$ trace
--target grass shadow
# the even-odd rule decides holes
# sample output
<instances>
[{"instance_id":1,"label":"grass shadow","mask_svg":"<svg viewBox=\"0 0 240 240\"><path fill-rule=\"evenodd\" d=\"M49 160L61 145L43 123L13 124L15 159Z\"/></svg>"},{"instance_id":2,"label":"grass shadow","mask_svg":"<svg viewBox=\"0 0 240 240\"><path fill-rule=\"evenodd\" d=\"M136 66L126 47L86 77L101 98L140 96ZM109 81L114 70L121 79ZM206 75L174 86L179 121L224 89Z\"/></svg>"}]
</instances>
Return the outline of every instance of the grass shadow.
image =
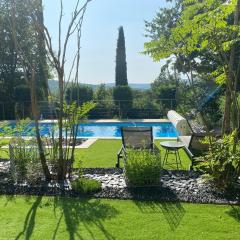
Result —
<instances>
[{"instance_id":1,"label":"grass shadow","mask_svg":"<svg viewBox=\"0 0 240 240\"><path fill-rule=\"evenodd\" d=\"M136 201L135 203L142 213L163 213L164 217L166 220L171 230L174 231L179 225L186 212L180 202L170 202L142 201Z\"/></svg>"},{"instance_id":2,"label":"grass shadow","mask_svg":"<svg viewBox=\"0 0 240 240\"><path fill-rule=\"evenodd\" d=\"M240 222L240 206L237 206L231 205L231 209L228 211L227 212L228 215L232 217L238 222Z\"/></svg>"},{"instance_id":3,"label":"grass shadow","mask_svg":"<svg viewBox=\"0 0 240 240\"><path fill-rule=\"evenodd\" d=\"M59 219L56 227L54 231L52 239L57 239L57 232L59 227L60 221L64 218L67 230L69 234L69 240L80 239L85 239L81 235L78 230L81 223L87 231L91 237L91 239L95 239L93 230L88 226L94 225L101 231L104 236L104 239L111 240L115 239L115 237L109 233L103 224L103 220L110 219L118 214L118 211L113 207L108 204L103 203L99 200L77 199L54 197L54 210L59 209L62 213Z\"/></svg>"},{"instance_id":4,"label":"grass shadow","mask_svg":"<svg viewBox=\"0 0 240 240\"><path fill-rule=\"evenodd\" d=\"M178 227L186 212L180 201L178 199L175 193L171 191L171 189L164 187L149 187L147 188L139 188L132 190L132 194L139 200L135 201L134 201L136 205L141 211L143 213L154 213L158 212L163 214L171 230L173 231ZM151 199L146 201L145 200L145 199Z\"/></svg>"},{"instance_id":5,"label":"grass shadow","mask_svg":"<svg viewBox=\"0 0 240 240\"><path fill-rule=\"evenodd\" d=\"M35 219L37 210L40 205L42 200L42 196L38 196L36 199L36 200L32 205L27 214L25 218L23 229L16 237L15 240L20 239L20 237L24 236L25 234L25 239L31 239L32 234L35 226Z\"/></svg>"},{"instance_id":6,"label":"grass shadow","mask_svg":"<svg viewBox=\"0 0 240 240\"><path fill-rule=\"evenodd\" d=\"M33 199L35 200L32 204L32 197L30 196L25 199L25 201L32 205L28 211L24 221L23 228L17 235L14 240L23 239L31 239L35 226L35 221L37 213L37 209L40 208L46 207L53 210L56 216L60 214L57 220L56 226L53 230L51 240L58 239L57 234L62 221L65 221L66 228L68 232L70 240L81 239L86 239L85 236L81 236L81 232L79 231L80 223L91 237L87 239L96 239L92 225L98 228L103 235L105 240L113 240L116 238L111 234L110 234L104 226L103 221L107 219L110 219L116 216L118 212L115 208L108 204L104 203L97 199L91 199L93 200L85 199L70 198L58 197L49 197L47 201L42 201L42 195ZM10 198L6 201L14 201L14 198Z\"/></svg>"}]
</instances>

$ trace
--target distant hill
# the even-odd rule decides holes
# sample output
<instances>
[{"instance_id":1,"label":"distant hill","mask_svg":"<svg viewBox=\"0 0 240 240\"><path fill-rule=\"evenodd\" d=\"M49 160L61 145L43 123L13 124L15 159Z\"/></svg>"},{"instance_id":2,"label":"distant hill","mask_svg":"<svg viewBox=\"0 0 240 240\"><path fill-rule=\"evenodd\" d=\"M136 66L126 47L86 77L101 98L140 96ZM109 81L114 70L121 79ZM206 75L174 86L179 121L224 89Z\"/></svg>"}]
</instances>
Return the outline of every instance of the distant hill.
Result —
<instances>
[{"instance_id":1,"label":"distant hill","mask_svg":"<svg viewBox=\"0 0 240 240\"><path fill-rule=\"evenodd\" d=\"M151 84L145 83L129 83L129 86L134 89L143 90L147 90L151 88ZM116 85L113 83L107 83L106 86L109 87L113 87Z\"/></svg>"},{"instance_id":2,"label":"distant hill","mask_svg":"<svg viewBox=\"0 0 240 240\"><path fill-rule=\"evenodd\" d=\"M129 86L134 89L143 90L147 90L151 88L151 84L145 83L141 84L143 83L130 83ZM52 92L56 92L56 91L58 88L58 81L56 80L49 80L48 83L49 83L49 87L51 91ZM96 90L99 86L101 84L84 84L82 85L86 85L92 88L94 89L92 90ZM108 83L107 82L106 87L110 88L115 86L115 84L113 83Z\"/></svg>"}]
</instances>

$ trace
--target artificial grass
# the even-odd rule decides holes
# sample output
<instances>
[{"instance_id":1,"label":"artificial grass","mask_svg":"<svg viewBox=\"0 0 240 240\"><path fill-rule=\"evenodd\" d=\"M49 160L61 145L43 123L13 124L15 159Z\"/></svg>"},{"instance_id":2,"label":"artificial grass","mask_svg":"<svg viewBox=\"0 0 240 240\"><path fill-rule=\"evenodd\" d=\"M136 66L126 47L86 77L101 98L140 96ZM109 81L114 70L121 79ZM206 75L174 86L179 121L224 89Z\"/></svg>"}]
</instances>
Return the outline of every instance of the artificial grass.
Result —
<instances>
[{"instance_id":1,"label":"artificial grass","mask_svg":"<svg viewBox=\"0 0 240 240\"><path fill-rule=\"evenodd\" d=\"M208 205L177 203L144 202L125 200L108 200L86 199L50 197L12 197L0 196L0 239L82 239L87 240L96 239L145 240L163 240L167 239L176 240L202 240L214 240L223 239L235 240L239 239L240 230L239 226L240 216L240 207L235 207L219 205Z\"/></svg>"},{"instance_id":2,"label":"artificial grass","mask_svg":"<svg viewBox=\"0 0 240 240\"><path fill-rule=\"evenodd\" d=\"M95 167L104 168L110 168L115 167L115 166L117 159L117 153L121 147L121 141L119 140L98 140L88 148L86 149L76 149L76 151L74 167L97 168Z\"/></svg>"},{"instance_id":3,"label":"artificial grass","mask_svg":"<svg viewBox=\"0 0 240 240\"><path fill-rule=\"evenodd\" d=\"M8 149L1 149L1 146L5 146L9 144L10 139L0 139L0 158L5 159L9 158Z\"/></svg>"},{"instance_id":4,"label":"artificial grass","mask_svg":"<svg viewBox=\"0 0 240 240\"><path fill-rule=\"evenodd\" d=\"M115 167L115 166L117 159L117 153L121 147L121 140L97 140L96 142L87 149L80 149L76 150L76 153L74 167L76 167L97 168L95 167L108 168ZM189 169L190 161L189 157L187 155L184 150L180 149L179 152L182 163L182 165L179 169ZM177 167L175 163L175 156L174 154L170 154L168 160L168 164L164 166L164 168L169 169L177 169ZM165 150L160 147L160 141L164 141L162 140L156 140L155 143L160 149L161 153L161 157L162 161L165 153Z\"/></svg>"},{"instance_id":5,"label":"artificial grass","mask_svg":"<svg viewBox=\"0 0 240 240\"><path fill-rule=\"evenodd\" d=\"M108 140L98 140L87 149L76 149L75 158L74 168L84 167L85 168L111 168L115 166L117 159L117 153L121 147L121 140L114 140L110 139ZM182 163L181 169L189 169L190 159L182 148L179 152ZM168 164L163 167L169 169L176 169L175 158L175 154L170 154L168 160ZM165 140L156 140L155 143L160 149L161 153L161 157L162 161L165 153L165 150L160 147L160 142ZM9 158L7 149L0 149L0 158ZM1 140L1 142L4 141L4 145L7 145L9 140Z\"/></svg>"}]
</instances>

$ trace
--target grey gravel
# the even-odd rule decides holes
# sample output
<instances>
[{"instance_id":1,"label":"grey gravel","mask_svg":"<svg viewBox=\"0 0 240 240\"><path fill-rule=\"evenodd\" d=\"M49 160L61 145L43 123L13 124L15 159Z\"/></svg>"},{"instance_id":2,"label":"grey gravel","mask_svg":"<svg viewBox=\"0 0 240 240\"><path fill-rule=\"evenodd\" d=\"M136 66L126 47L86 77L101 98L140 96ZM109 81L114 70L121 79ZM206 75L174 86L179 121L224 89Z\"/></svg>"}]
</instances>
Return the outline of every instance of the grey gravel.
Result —
<instances>
[{"instance_id":1,"label":"grey gravel","mask_svg":"<svg viewBox=\"0 0 240 240\"><path fill-rule=\"evenodd\" d=\"M85 177L99 181L102 185L101 191L91 194L90 197L105 198L130 199L152 200L167 201L178 201L200 203L234 204L240 204L240 191L224 191L217 188L209 182L204 181L203 177L199 173L192 171L169 171L163 170L161 176L160 183L158 186L146 187L131 187L127 186L124 175L121 169L110 168L112 169L83 169L82 171ZM19 194L42 195L57 195L77 197L82 196L78 193L74 192L71 188L71 184L68 180L60 184L55 181L49 183L43 182L34 185L22 184L13 184L9 177L9 161L4 160L0 160L0 194ZM72 177L74 181L78 176L78 170Z\"/></svg>"}]
</instances>

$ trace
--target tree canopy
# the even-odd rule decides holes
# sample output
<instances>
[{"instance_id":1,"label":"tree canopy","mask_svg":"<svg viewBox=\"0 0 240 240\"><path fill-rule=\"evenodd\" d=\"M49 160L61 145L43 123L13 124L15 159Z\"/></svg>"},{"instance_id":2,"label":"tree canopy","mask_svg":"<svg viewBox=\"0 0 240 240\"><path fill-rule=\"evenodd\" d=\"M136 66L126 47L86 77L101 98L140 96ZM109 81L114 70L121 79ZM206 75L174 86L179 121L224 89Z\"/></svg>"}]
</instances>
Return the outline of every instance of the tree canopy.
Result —
<instances>
[{"instance_id":1,"label":"tree canopy","mask_svg":"<svg viewBox=\"0 0 240 240\"><path fill-rule=\"evenodd\" d=\"M176 2L177 7L174 12L174 7L169 10L161 10L157 18L153 20L152 24L147 24L148 30L153 32L151 41L145 44L145 53L150 55L154 61L158 61L162 59L169 59L174 62L174 66L178 71L187 75L190 84L194 85L195 77L204 74L204 77L210 80L213 79L219 84L226 84L227 88L226 93L226 99L223 126L223 132L230 133L231 123L232 120L233 128L239 128L239 113L236 92L239 81L239 15L240 1L234 0L227 1L219 0L185 0ZM234 109L235 114L231 116L231 105Z\"/></svg>"}]
</instances>

